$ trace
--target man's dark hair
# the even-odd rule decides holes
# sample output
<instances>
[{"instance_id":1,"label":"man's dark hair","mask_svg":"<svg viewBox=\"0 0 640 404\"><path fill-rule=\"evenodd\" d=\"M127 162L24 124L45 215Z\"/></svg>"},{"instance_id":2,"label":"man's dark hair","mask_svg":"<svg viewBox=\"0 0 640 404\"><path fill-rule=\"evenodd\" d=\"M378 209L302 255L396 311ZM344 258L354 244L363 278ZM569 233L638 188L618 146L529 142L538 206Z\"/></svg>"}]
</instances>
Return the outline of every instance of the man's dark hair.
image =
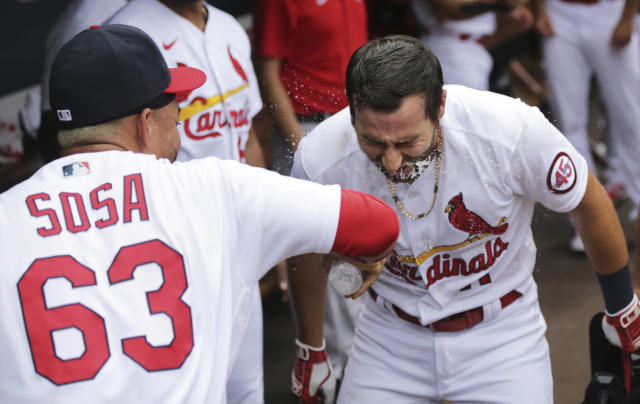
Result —
<instances>
[{"instance_id":1,"label":"man's dark hair","mask_svg":"<svg viewBox=\"0 0 640 404\"><path fill-rule=\"evenodd\" d=\"M443 78L440 64L436 56L423 42L418 39L402 35L392 35L372 40L362 46L353 54L347 67L346 76L346 93L353 121L356 110L360 110L366 107L385 112L392 112L399 107L404 97L416 94L422 94L425 99L425 116L435 123L438 119L438 114L443 88Z\"/></svg>"}]
</instances>

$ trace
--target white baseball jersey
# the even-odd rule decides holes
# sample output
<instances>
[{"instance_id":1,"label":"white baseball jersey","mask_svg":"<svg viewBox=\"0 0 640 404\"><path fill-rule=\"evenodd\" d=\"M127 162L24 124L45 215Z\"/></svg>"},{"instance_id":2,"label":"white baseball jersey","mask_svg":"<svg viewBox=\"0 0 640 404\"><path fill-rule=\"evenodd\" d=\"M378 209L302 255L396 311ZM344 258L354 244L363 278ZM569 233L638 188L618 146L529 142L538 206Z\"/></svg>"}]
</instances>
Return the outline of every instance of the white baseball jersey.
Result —
<instances>
[{"instance_id":1,"label":"white baseball jersey","mask_svg":"<svg viewBox=\"0 0 640 404\"><path fill-rule=\"evenodd\" d=\"M176 164L148 155L111 151L72 155L47 164L31 178L0 195L0 247L4 261L0 283L0 398L7 403L133 402L140 403L225 403L225 382L248 318L250 295L259 278L272 266L289 256L311 252L329 252L335 237L339 213L340 187L325 187L232 162L211 158Z\"/></svg>"},{"instance_id":2,"label":"white baseball jersey","mask_svg":"<svg viewBox=\"0 0 640 404\"><path fill-rule=\"evenodd\" d=\"M52 65L55 57L62 46L77 34L93 25L100 25L128 2L125 0L75 0L65 8L63 12L58 18L51 29L48 33L45 45L45 60L42 79L41 81L42 87L42 110L50 112L51 108L49 101L49 78Z\"/></svg>"},{"instance_id":3,"label":"white baseball jersey","mask_svg":"<svg viewBox=\"0 0 640 404\"><path fill-rule=\"evenodd\" d=\"M531 286L536 251L530 227L535 201L555 211L566 212L576 207L585 193L588 173L585 160L556 128L551 125L537 109L505 96L458 86L445 86L447 93L445 113L441 121L443 144L441 175L434 208L425 219L412 220L395 207L401 222L401 232L394 251L387 261L385 269L373 287L378 294L425 324L496 300L515 289L523 292ZM322 184L338 184L377 196L391 206L395 206L384 176L359 148L348 108L322 123L301 142L295 156L294 171L298 177L305 177ZM407 210L415 215L428 211L433 195L435 176L433 163L413 184L394 184L397 194Z\"/></svg>"},{"instance_id":4,"label":"white baseball jersey","mask_svg":"<svg viewBox=\"0 0 640 404\"><path fill-rule=\"evenodd\" d=\"M412 5L417 20L421 28L435 35L456 35L465 34L477 38L486 35L490 35L494 33L497 26L495 12L488 12L466 19L438 21L427 1L421 0L413 0Z\"/></svg>"},{"instance_id":5,"label":"white baseball jersey","mask_svg":"<svg viewBox=\"0 0 640 404\"><path fill-rule=\"evenodd\" d=\"M190 93L186 100L180 102L182 124L179 129L181 134L181 145L178 160L185 161L195 157L210 156L244 161L244 150L253 118L262 108L258 85L251 60L250 42L245 31L232 16L205 3L208 11L208 21L204 32L157 0L133 0L108 22L137 26L148 34L161 50L169 67L184 66L196 67L206 72L207 80L204 85Z\"/></svg>"}]
</instances>

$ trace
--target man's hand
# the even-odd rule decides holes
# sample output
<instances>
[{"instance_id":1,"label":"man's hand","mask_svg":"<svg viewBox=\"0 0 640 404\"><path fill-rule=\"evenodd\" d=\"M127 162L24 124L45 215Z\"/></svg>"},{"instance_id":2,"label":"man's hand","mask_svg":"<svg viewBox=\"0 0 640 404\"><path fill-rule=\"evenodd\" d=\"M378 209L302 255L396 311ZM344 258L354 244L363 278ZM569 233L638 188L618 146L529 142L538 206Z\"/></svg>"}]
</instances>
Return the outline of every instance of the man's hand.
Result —
<instances>
[{"instance_id":1,"label":"man's hand","mask_svg":"<svg viewBox=\"0 0 640 404\"><path fill-rule=\"evenodd\" d=\"M361 286L357 291L350 295L344 297L349 298L356 299L360 296L375 282L383 270L386 260L386 256L377 261L371 262L364 262L354 258L332 254L326 254L323 258L323 265L327 273L330 271L334 261L340 259L348 262L356 267L363 272L363 282Z\"/></svg>"},{"instance_id":2,"label":"man's hand","mask_svg":"<svg viewBox=\"0 0 640 404\"><path fill-rule=\"evenodd\" d=\"M611 39L611 43L612 47L617 48L622 48L629 44L633 30L633 19L622 19L617 25L613 32Z\"/></svg>"},{"instance_id":3,"label":"man's hand","mask_svg":"<svg viewBox=\"0 0 640 404\"><path fill-rule=\"evenodd\" d=\"M292 392L305 404L317 404L332 403L335 392L335 377L329 360L325 350L325 340L320 348L315 348L305 344L296 339L296 362L292 374Z\"/></svg>"},{"instance_id":4,"label":"man's hand","mask_svg":"<svg viewBox=\"0 0 640 404\"><path fill-rule=\"evenodd\" d=\"M533 15L529 8L525 6L518 6L509 12L509 17L515 21L519 24L519 28L523 31L529 29L533 24L533 19L534 21Z\"/></svg>"},{"instance_id":5,"label":"man's hand","mask_svg":"<svg viewBox=\"0 0 640 404\"><path fill-rule=\"evenodd\" d=\"M602 321L602 325L605 336L609 342L616 346L621 347L624 352L633 353L640 348L640 304L635 294L629 305L617 313L613 314L606 313Z\"/></svg>"},{"instance_id":6,"label":"man's hand","mask_svg":"<svg viewBox=\"0 0 640 404\"><path fill-rule=\"evenodd\" d=\"M555 33L550 19L548 15L545 10L539 9L537 13L535 25L536 29L544 36L553 36Z\"/></svg>"}]
</instances>

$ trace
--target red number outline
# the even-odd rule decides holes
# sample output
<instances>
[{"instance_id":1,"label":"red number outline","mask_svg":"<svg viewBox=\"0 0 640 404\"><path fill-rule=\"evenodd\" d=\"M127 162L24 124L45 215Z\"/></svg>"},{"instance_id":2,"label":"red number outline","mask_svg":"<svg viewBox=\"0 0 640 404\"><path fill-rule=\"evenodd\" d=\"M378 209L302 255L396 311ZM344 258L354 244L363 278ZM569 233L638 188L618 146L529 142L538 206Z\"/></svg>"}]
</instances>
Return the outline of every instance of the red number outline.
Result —
<instances>
[{"instance_id":1,"label":"red number outline","mask_svg":"<svg viewBox=\"0 0 640 404\"><path fill-rule=\"evenodd\" d=\"M94 378L106 362L110 356L104 319L94 311L78 302L52 308L47 308L43 289L46 282L54 278L65 278L71 283L73 288L96 285L95 273L68 255L37 259L32 263L17 284L25 326L36 373L46 378L56 385L60 385ZM83 336L85 351L79 358L63 360L56 356L52 332L67 328L78 328Z\"/></svg>"},{"instance_id":2,"label":"red number outline","mask_svg":"<svg viewBox=\"0 0 640 404\"><path fill-rule=\"evenodd\" d=\"M193 348L193 341L192 320L190 307L181 299L188 286L186 279L186 273L182 255L158 239L122 247L107 272L111 285L133 279L133 274L138 266L156 262L161 268L164 281L159 289L147 292L147 301L150 314L164 313L171 319L174 336L173 340L169 345L155 347L148 343L145 336L138 336L122 339L122 348L124 353L141 366L148 371L175 369L181 367ZM141 245L145 248L140 251Z\"/></svg>"},{"instance_id":3,"label":"red number outline","mask_svg":"<svg viewBox=\"0 0 640 404\"><path fill-rule=\"evenodd\" d=\"M49 279L62 278L69 280L73 288L97 285L95 272L69 255L64 255L36 259L23 274L17 285L27 337L36 373L58 385L93 379L98 374L111 355L104 318L80 302L47 308L43 287ZM162 270L163 282L158 290L146 292L149 314L165 313L171 320L174 337L169 345L155 347L148 343L145 335L121 339L123 353L148 371L179 369L191 352L194 345L191 308L181 299L188 286L183 258L181 254L160 240L155 239L123 247L117 253L107 272L110 285L133 279L133 274L138 266L156 262ZM69 328L76 328L81 332L86 350L80 357L64 360L57 356L52 332Z\"/></svg>"}]
</instances>

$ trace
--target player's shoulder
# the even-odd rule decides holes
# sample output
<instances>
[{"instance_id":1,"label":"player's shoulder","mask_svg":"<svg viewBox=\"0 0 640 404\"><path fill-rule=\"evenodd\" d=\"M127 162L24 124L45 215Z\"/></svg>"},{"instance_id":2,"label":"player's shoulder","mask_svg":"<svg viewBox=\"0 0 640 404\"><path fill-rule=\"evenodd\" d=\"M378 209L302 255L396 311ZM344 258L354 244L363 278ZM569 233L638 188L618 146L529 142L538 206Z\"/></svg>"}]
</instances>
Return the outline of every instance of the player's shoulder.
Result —
<instances>
[{"instance_id":1,"label":"player's shoulder","mask_svg":"<svg viewBox=\"0 0 640 404\"><path fill-rule=\"evenodd\" d=\"M347 107L322 122L307 135L302 140L298 148L299 157L303 168L309 179L316 180L328 170L335 167L342 167L346 168L346 164L345 160L351 155L360 151L355 130L352 124L349 107Z\"/></svg>"},{"instance_id":2,"label":"player's shoulder","mask_svg":"<svg viewBox=\"0 0 640 404\"><path fill-rule=\"evenodd\" d=\"M483 91L457 85L445 85L447 93L445 108L445 113L441 121L443 127L462 133L472 138L489 139L510 146L514 146L532 118L540 113L536 107L529 106L520 100L504 95L488 91Z\"/></svg>"}]
</instances>

